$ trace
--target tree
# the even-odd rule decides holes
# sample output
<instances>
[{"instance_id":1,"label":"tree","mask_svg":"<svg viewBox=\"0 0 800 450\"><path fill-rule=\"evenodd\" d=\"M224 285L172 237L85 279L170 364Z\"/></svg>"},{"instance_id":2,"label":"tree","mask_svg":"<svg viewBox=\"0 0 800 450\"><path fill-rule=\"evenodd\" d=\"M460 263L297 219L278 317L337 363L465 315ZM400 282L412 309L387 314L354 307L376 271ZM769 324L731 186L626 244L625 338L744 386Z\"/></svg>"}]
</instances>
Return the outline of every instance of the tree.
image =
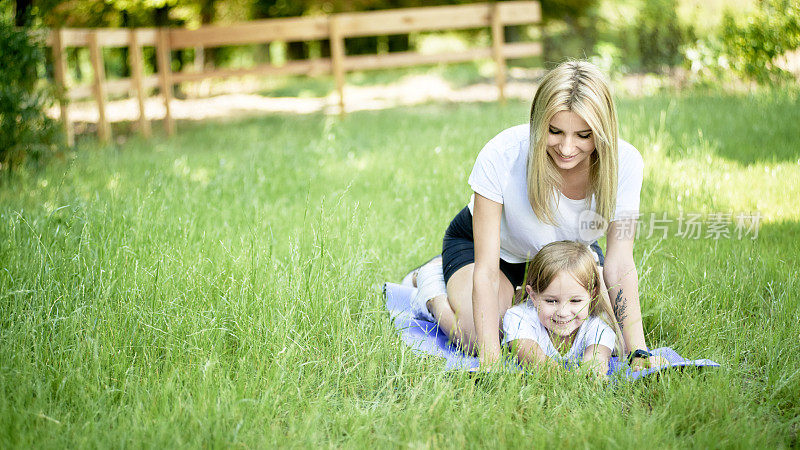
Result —
<instances>
[{"instance_id":1,"label":"tree","mask_svg":"<svg viewBox=\"0 0 800 450\"><path fill-rule=\"evenodd\" d=\"M680 24L676 10L677 6L676 0L650 0L644 3L640 10L635 28L639 50L640 61L643 69L647 71L658 72L667 67L678 65L684 59L680 48L688 42L693 42L693 30Z\"/></svg>"},{"instance_id":2,"label":"tree","mask_svg":"<svg viewBox=\"0 0 800 450\"><path fill-rule=\"evenodd\" d=\"M33 4L32 5L32 0L15 0L15 26L20 27L27 25L30 22Z\"/></svg>"},{"instance_id":3,"label":"tree","mask_svg":"<svg viewBox=\"0 0 800 450\"><path fill-rule=\"evenodd\" d=\"M574 57L584 56L594 45L596 38L596 30L594 12L599 0L540 0L542 10L543 22L545 28L543 56L545 61L557 61L567 56ZM561 24L566 25L566 30L559 30Z\"/></svg>"},{"instance_id":4,"label":"tree","mask_svg":"<svg viewBox=\"0 0 800 450\"><path fill-rule=\"evenodd\" d=\"M0 16L0 96L0 168L11 168L28 159L38 160L55 151L64 143L63 136L57 123L46 116L45 110L52 100L51 92L42 89L37 82L43 76L45 59L44 44L28 26L18 27Z\"/></svg>"},{"instance_id":5,"label":"tree","mask_svg":"<svg viewBox=\"0 0 800 450\"><path fill-rule=\"evenodd\" d=\"M746 24L739 26L730 14L726 14L723 23L722 37L724 48L734 70L745 78L751 79L763 84L793 80L793 76L775 63L788 52L800 48L800 0L765 0L760 3L758 12L747 20Z\"/></svg>"}]
</instances>

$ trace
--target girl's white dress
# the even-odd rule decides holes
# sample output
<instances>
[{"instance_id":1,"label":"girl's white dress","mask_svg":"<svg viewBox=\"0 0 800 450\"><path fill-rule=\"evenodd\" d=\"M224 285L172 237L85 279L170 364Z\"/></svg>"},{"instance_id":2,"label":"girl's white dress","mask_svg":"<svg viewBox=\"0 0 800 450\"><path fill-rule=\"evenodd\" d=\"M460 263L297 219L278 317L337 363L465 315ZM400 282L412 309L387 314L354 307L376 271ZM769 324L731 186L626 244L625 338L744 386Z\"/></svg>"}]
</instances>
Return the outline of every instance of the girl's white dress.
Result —
<instances>
[{"instance_id":1,"label":"girl's white dress","mask_svg":"<svg viewBox=\"0 0 800 450\"><path fill-rule=\"evenodd\" d=\"M557 361L570 361L577 362L581 360L587 347L593 345L603 345L613 351L616 340L614 332L600 317L590 316L581 325L570 349L566 355L561 355L552 343L547 330L539 320L538 313L531 299L527 299L526 301L508 309L503 319L504 344L508 344L513 341L523 339L528 339L537 343L547 356Z\"/></svg>"}]
</instances>

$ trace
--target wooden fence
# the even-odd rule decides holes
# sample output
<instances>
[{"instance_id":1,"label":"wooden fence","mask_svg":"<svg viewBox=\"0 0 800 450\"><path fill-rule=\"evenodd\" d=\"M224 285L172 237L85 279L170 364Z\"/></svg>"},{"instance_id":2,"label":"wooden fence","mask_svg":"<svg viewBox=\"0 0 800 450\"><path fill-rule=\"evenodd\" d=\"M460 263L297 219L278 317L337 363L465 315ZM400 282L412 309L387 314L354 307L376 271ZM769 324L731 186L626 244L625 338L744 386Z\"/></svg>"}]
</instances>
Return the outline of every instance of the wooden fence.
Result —
<instances>
[{"instance_id":1,"label":"wooden fence","mask_svg":"<svg viewBox=\"0 0 800 450\"><path fill-rule=\"evenodd\" d=\"M540 24L541 10L538 1L510 1L503 2L337 14L325 16L260 20L228 26L205 26L194 30L161 28L115 29L56 29L49 32L46 43L53 49L54 77L61 98L60 113L71 144L73 135L67 104L68 100L93 96L98 108L98 136L103 142L111 139L111 130L106 115L106 99L108 94L134 93L138 102L140 132L149 137L152 130L143 110L147 90L157 86L163 97L165 109L164 127L168 135L175 133L175 125L170 110L172 87L177 83L249 75L302 74L333 73L338 94L340 111L344 112L345 103L344 88L347 71L411 66L426 64L462 62L491 57L496 64L495 78L499 99L503 102L506 76L506 59L541 55L541 42L505 43L503 27L511 25ZM249 68L172 72L170 52L178 49L250 44L264 44L276 41L289 42L322 40L329 39L331 57L289 61L279 66L266 64ZM491 28L491 47L438 54L423 54L416 52L395 52L373 55L346 56L344 38L477 28ZM66 87L66 66L65 51L66 47L88 47L94 74L92 86ZM105 79L102 51L103 47L127 47L132 76L128 78L109 81ZM156 50L157 75L143 76L142 46L154 46Z\"/></svg>"}]
</instances>

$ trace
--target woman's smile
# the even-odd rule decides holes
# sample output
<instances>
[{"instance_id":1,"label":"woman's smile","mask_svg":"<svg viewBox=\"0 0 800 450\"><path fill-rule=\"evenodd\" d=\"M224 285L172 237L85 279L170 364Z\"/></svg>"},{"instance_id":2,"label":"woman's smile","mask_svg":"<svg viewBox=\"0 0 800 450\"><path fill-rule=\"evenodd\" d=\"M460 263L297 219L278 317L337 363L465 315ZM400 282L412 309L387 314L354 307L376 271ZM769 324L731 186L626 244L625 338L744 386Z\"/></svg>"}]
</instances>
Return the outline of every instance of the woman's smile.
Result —
<instances>
[{"instance_id":1,"label":"woman's smile","mask_svg":"<svg viewBox=\"0 0 800 450\"><path fill-rule=\"evenodd\" d=\"M564 161L564 162L568 162L575 158L578 155L576 154L572 154L574 155L567 156L559 152L556 152L560 159Z\"/></svg>"},{"instance_id":2,"label":"woman's smile","mask_svg":"<svg viewBox=\"0 0 800 450\"><path fill-rule=\"evenodd\" d=\"M547 150L558 169L565 171L589 162L589 156L595 149L594 136L591 128L583 118L571 111L560 111L554 115L548 127Z\"/></svg>"}]
</instances>

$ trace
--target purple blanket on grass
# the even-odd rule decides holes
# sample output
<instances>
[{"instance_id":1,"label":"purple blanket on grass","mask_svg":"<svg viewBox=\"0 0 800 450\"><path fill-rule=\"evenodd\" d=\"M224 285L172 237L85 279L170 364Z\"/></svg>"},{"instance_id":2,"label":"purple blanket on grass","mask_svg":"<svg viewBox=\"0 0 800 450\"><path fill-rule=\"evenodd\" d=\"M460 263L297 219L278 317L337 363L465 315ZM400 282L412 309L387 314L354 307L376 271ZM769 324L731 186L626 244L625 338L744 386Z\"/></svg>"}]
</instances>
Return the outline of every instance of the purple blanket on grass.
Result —
<instances>
[{"instance_id":1,"label":"purple blanket on grass","mask_svg":"<svg viewBox=\"0 0 800 450\"><path fill-rule=\"evenodd\" d=\"M421 355L430 355L445 358L445 370L473 370L479 367L477 357L466 355L448 342L447 336L439 330L438 325L423 319L415 318L410 309L410 301L416 289L408 286L391 283L385 283L384 290L386 305L395 327L399 332L404 343L411 347L414 352ZM672 368L686 366L709 367L719 367L717 363L708 359L690 360L685 359L669 347L662 347L650 351L654 354L660 355L670 362ZM622 370L626 377L633 380L655 373L668 367L655 368L633 371L615 357L611 357L609 367L609 375Z\"/></svg>"}]
</instances>

